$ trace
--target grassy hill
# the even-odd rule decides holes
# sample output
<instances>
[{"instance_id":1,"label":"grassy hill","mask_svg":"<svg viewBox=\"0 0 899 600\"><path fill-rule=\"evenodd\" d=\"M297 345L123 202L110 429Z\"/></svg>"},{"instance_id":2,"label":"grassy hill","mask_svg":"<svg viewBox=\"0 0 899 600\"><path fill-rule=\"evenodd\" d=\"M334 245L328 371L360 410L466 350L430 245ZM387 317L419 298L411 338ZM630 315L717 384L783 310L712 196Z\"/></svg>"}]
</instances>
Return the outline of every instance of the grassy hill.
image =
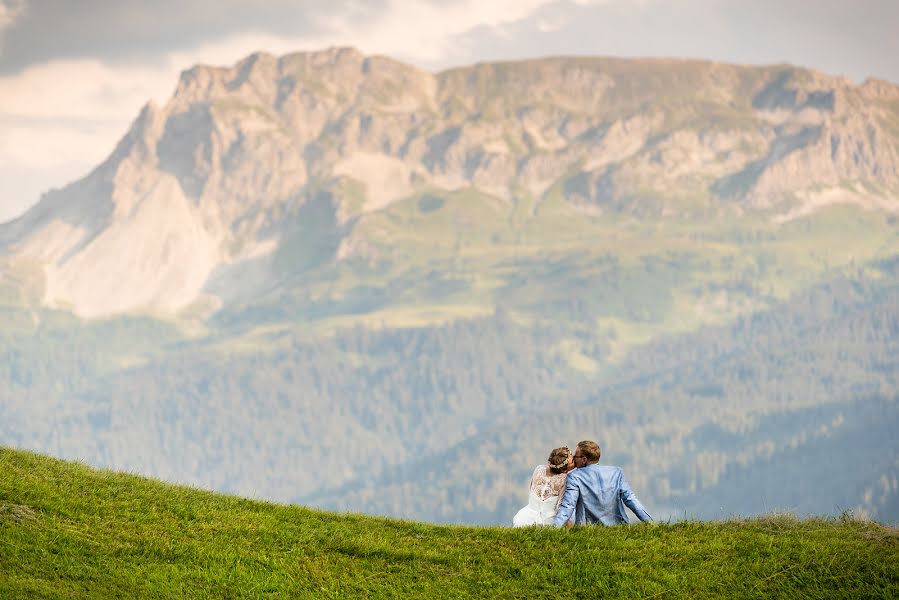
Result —
<instances>
[{"instance_id":1,"label":"grassy hill","mask_svg":"<svg viewBox=\"0 0 899 600\"><path fill-rule=\"evenodd\" d=\"M226 496L52 459L3 447L0 460L0 598L166 597L207 598L384 597L719 597L887 597L899 594L899 530L851 519L798 521L787 516L724 522L695 522L565 530L489 528L442 526L322 512Z\"/></svg>"}]
</instances>

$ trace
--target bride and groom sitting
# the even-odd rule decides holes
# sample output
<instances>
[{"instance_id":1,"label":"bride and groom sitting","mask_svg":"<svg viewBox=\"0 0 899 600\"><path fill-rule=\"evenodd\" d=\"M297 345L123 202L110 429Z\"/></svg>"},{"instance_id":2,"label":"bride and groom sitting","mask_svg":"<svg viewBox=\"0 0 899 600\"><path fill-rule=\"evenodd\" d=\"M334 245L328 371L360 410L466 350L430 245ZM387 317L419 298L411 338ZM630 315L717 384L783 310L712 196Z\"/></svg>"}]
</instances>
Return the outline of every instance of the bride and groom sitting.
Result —
<instances>
[{"instance_id":1,"label":"bride and groom sitting","mask_svg":"<svg viewBox=\"0 0 899 600\"><path fill-rule=\"evenodd\" d=\"M562 526L572 520L575 525L600 523L606 526L629 522L625 512L625 505L642 521L652 521L651 517L639 501L627 482L621 468L597 464L601 454L599 446L594 441L580 441L573 455L567 447L556 448L550 454L547 464L541 464L535 468L529 485L529 503L513 517L513 526L544 525Z\"/></svg>"}]
</instances>

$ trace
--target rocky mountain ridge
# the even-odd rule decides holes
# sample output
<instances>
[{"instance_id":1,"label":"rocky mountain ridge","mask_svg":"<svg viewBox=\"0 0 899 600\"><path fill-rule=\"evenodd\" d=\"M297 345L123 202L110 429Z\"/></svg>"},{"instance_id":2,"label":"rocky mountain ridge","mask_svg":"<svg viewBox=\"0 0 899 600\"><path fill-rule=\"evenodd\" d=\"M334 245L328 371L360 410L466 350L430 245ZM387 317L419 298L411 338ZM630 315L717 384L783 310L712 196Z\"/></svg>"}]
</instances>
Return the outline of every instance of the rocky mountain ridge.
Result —
<instances>
[{"instance_id":1,"label":"rocky mountain ridge","mask_svg":"<svg viewBox=\"0 0 899 600\"><path fill-rule=\"evenodd\" d=\"M39 265L44 305L67 307L86 318L136 311L213 310L228 301L277 287L284 276L273 263L278 250L302 226L309 207L321 205L340 242L332 259L339 261L366 252L365 240L354 236L354 227L369 215L419 193L440 198L455 190L475 188L511 208L527 199L536 204L556 194L581 217L620 211L662 219L697 203L710 210L761 211L775 220L789 221L832 203L852 203L879 210L899 210L899 87L876 79L858 86L847 80L791 66L745 67L699 61L560 58L476 65L433 74L384 57L367 57L350 47L275 57L258 52L229 68L198 66L184 72L170 101L163 107L148 103L110 157L83 179L49 193L23 217L0 227L0 252L6 265L27 262Z\"/></svg>"}]
</instances>

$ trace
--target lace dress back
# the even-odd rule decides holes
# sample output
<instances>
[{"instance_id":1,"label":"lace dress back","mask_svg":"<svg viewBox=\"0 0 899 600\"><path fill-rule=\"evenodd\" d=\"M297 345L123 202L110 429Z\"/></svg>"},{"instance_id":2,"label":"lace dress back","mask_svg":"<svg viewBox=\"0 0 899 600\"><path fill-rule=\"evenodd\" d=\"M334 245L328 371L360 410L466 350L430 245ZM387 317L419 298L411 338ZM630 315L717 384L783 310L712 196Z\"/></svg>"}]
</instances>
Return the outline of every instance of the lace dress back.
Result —
<instances>
[{"instance_id":1,"label":"lace dress back","mask_svg":"<svg viewBox=\"0 0 899 600\"><path fill-rule=\"evenodd\" d=\"M551 473L546 465L540 465L535 468L532 476L530 486L530 491L534 492L540 500L544 500L554 497L561 497L565 489L566 484L567 474L563 473L555 474Z\"/></svg>"},{"instance_id":2,"label":"lace dress back","mask_svg":"<svg viewBox=\"0 0 899 600\"><path fill-rule=\"evenodd\" d=\"M567 473L554 474L550 472L547 466L543 464L535 468L530 481L528 505L521 509L513 518L513 527L521 527L535 525L551 525L565 490Z\"/></svg>"}]
</instances>

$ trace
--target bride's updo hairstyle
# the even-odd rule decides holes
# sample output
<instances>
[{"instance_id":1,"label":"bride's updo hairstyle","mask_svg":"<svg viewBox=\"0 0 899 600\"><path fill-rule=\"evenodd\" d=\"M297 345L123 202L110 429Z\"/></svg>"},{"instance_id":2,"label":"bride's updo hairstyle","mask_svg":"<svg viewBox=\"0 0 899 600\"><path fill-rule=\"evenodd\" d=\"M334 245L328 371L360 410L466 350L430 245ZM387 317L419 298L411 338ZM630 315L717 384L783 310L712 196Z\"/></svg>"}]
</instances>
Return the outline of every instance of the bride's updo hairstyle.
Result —
<instances>
[{"instance_id":1,"label":"bride's updo hairstyle","mask_svg":"<svg viewBox=\"0 0 899 600\"><path fill-rule=\"evenodd\" d=\"M551 473L558 474L564 472L567 467L570 458L572 454L568 447L561 447L553 450L550 454L548 459L548 463Z\"/></svg>"}]
</instances>

